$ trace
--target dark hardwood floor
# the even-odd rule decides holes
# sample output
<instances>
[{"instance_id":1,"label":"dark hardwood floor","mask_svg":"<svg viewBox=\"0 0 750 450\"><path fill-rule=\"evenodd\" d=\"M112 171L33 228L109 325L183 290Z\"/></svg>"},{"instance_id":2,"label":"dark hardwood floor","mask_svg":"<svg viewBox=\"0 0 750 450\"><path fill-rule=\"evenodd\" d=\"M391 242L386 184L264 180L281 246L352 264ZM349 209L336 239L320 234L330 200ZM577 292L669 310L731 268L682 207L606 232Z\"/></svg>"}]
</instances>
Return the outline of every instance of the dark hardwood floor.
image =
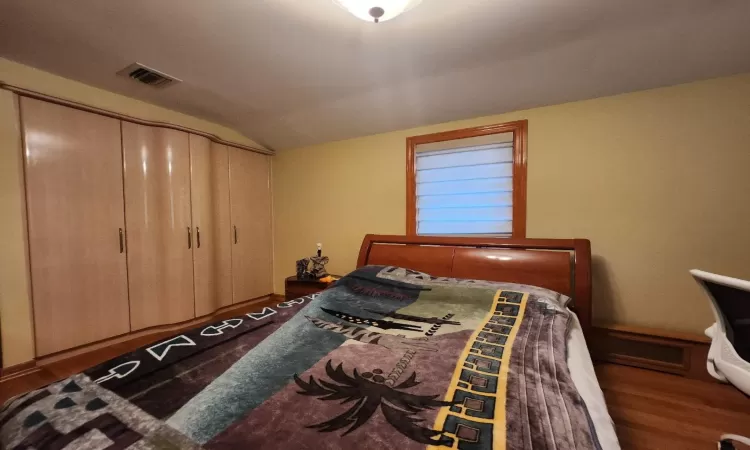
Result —
<instances>
[{"instance_id":1,"label":"dark hardwood floor","mask_svg":"<svg viewBox=\"0 0 750 450\"><path fill-rule=\"evenodd\" d=\"M689 379L673 375L619 365L604 363L596 366L597 375L603 391L623 449L674 450L713 449L721 433L732 433L750 435L750 399L730 386L712 382ZM38 371L0 381L0 404L13 395L38 388L135 349L174 334L176 331L168 331L120 343L109 347L41 366ZM262 304L256 303L247 306L247 310L234 310L213 320L220 320L257 309Z\"/></svg>"}]
</instances>

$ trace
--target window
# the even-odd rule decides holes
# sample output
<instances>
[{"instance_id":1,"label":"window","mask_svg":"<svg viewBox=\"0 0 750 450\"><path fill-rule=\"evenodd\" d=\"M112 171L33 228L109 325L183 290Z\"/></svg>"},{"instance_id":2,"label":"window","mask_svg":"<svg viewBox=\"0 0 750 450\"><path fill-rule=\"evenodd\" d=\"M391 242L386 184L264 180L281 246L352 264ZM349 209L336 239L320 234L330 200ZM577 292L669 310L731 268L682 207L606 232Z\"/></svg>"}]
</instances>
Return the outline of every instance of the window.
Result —
<instances>
[{"instance_id":1,"label":"window","mask_svg":"<svg viewBox=\"0 0 750 450\"><path fill-rule=\"evenodd\" d=\"M526 146L527 120L503 124L411 137L407 139L407 233L413 235L486 235L514 237L525 237L526 193Z\"/></svg>"}]
</instances>

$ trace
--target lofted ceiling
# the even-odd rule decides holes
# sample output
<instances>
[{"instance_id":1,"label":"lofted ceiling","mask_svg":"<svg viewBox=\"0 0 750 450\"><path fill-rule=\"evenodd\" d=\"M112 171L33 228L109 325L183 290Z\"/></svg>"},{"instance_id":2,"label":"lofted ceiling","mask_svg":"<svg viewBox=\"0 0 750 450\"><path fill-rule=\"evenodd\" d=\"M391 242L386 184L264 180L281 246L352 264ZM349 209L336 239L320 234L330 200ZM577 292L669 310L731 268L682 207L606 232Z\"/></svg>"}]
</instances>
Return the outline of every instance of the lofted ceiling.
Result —
<instances>
[{"instance_id":1,"label":"lofted ceiling","mask_svg":"<svg viewBox=\"0 0 750 450\"><path fill-rule=\"evenodd\" d=\"M360 21L328 0L0 0L0 56L63 76L233 127L267 147L279 150L412 127L608 95L750 71L750 0L425 0L410 12L380 25ZM160 90L117 76L116 72L136 61L184 80L179 84Z\"/></svg>"}]
</instances>

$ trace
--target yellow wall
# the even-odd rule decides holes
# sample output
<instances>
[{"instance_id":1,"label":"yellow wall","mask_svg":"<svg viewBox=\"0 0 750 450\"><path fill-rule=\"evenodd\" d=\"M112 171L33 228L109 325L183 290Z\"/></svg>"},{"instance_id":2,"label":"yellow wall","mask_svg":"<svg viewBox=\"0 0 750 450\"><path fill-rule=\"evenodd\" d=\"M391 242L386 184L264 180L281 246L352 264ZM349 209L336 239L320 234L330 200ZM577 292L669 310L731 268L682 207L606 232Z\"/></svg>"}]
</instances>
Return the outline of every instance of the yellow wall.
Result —
<instances>
[{"instance_id":1,"label":"yellow wall","mask_svg":"<svg viewBox=\"0 0 750 450\"><path fill-rule=\"evenodd\" d=\"M25 221L20 132L14 94L0 89L0 330L2 334L3 366L6 367L34 359L33 328L25 237ZM229 141L259 147L255 142L236 131L226 127L137 100L89 86L0 58L0 81L17 86L140 118L176 124L211 133Z\"/></svg>"},{"instance_id":2,"label":"yellow wall","mask_svg":"<svg viewBox=\"0 0 750 450\"><path fill-rule=\"evenodd\" d=\"M590 238L594 255L594 320L699 332L712 321L707 302L686 271L696 267L750 280L750 74L670 87L412 129L279 152L274 163L275 258L275 292L283 292L283 278L294 273L294 260L313 254L316 242L324 243L324 253L330 257L329 272L342 274L354 268L361 239L367 233L405 233L405 137L415 135L523 119L529 120L528 212L527 237Z\"/></svg>"},{"instance_id":3,"label":"yellow wall","mask_svg":"<svg viewBox=\"0 0 750 450\"><path fill-rule=\"evenodd\" d=\"M0 89L0 325L4 366L14 365L33 358L34 352L32 317L30 305L30 289L26 241L25 210L25 199L23 195L23 178L20 131L17 106L14 94Z\"/></svg>"}]
</instances>

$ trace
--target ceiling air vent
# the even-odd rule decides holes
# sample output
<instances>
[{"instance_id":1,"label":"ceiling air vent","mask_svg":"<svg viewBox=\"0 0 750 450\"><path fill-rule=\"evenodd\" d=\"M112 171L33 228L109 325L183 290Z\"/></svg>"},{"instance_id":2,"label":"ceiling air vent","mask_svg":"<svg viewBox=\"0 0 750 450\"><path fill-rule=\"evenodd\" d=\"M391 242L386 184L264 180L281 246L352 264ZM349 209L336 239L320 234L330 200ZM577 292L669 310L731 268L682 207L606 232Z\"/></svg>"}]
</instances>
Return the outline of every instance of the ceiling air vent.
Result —
<instances>
[{"instance_id":1,"label":"ceiling air vent","mask_svg":"<svg viewBox=\"0 0 750 450\"><path fill-rule=\"evenodd\" d=\"M181 82L181 80L151 68L145 66L139 63L134 63L116 73L125 76L144 84L159 88L163 88L179 82Z\"/></svg>"}]
</instances>

